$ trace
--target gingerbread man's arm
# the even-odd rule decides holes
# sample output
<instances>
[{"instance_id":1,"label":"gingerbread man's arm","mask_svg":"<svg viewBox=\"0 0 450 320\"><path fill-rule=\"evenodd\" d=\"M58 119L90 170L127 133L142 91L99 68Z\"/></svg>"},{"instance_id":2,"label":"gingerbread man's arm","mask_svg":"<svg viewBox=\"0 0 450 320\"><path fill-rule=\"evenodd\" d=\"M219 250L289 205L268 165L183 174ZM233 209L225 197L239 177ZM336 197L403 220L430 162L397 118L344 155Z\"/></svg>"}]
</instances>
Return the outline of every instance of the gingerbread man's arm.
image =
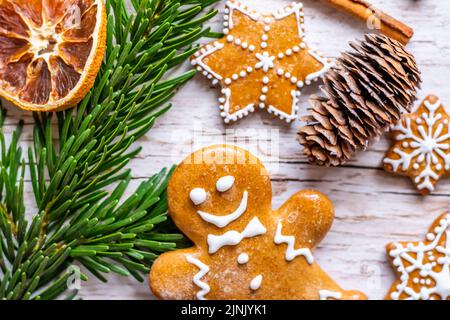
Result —
<instances>
[{"instance_id":1,"label":"gingerbread man's arm","mask_svg":"<svg viewBox=\"0 0 450 320\"><path fill-rule=\"evenodd\" d=\"M294 195L281 207L277 210L274 216L278 219L277 224L281 223L283 234L295 235L297 245L311 249L317 246L326 235L331 227L334 219L334 211L332 203L326 196L319 192L310 190L305 190L299 192Z\"/></svg>"},{"instance_id":2,"label":"gingerbread man's arm","mask_svg":"<svg viewBox=\"0 0 450 320\"><path fill-rule=\"evenodd\" d=\"M275 237L279 237L275 242L286 246L286 260L291 262L299 255L303 255L311 267L302 270L303 274L303 279L309 279L309 284L310 288L307 299L336 300L355 300L368 299L363 293L356 291L348 291L344 290L325 272L314 261L313 257L308 252L300 253L306 249L314 249L326 235L331 227L334 219L334 210L331 202L325 195L316 191L306 190L297 193L290 198L280 209L275 212L274 216L277 220L277 229Z\"/></svg>"},{"instance_id":3,"label":"gingerbread man's arm","mask_svg":"<svg viewBox=\"0 0 450 320\"><path fill-rule=\"evenodd\" d=\"M195 275L201 272L200 264L195 257L199 256L198 251L194 248L179 250L162 254L155 262L151 269L150 276L150 287L153 293L158 299L169 300L194 300L198 298L197 294L203 289L196 286L193 280ZM191 263L187 260L191 257ZM201 279L199 279L201 285Z\"/></svg>"}]
</instances>

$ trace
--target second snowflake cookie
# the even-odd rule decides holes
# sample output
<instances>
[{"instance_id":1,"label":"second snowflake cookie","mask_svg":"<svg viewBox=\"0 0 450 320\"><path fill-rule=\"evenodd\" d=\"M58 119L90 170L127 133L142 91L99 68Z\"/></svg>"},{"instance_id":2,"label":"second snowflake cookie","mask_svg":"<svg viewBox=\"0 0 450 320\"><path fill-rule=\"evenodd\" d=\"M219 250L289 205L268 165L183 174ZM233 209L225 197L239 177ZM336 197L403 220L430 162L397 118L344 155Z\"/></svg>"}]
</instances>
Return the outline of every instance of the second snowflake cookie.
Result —
<instances>
[{"instance_id":1,"label":"second snowflake cookie","mask_svg":"<svg viewBox=\"0 0 450 320\"><path fill-rule=\"evenodd\" d=\"M323 57L317 52L307 46L305 39L303 4L299 3L293 3L289 6L272 14L260 14L237 2L227 1L224 18L224 31L225 37L202 48L192 60L192 64L215 84L219 84L222 90L222 96L219 100L220 104L221 114L226 124L240 119L259 108L264 109L289 122L294 121L297 117L299 96L303 87L316 80L330 68L331 62Z\"/></svg>"},{"instance_id":2,"label":"second snowflake cookie","mask_svg":"<svg viewBox=\"0 0 450 320\"><path fill-rule=\"evenodd\" d=\"M450 300L450 214L447 212L439 217L432 225L424 241L391 243L387 247L387 252L396 270L399 279L394 282L386 298L394 300Z\"/></svg>"}]
</instances>

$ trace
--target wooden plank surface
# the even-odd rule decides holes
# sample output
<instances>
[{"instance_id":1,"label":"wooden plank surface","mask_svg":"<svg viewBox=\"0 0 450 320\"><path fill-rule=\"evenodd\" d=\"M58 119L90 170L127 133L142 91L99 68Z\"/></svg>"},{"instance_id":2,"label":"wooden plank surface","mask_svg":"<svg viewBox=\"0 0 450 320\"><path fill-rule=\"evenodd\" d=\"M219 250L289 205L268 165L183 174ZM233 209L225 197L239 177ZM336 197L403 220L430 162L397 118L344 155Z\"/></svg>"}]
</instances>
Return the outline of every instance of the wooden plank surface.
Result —
<instances>
[{"instance_id":1,"label":"wooden plank surface","mask_svg":"<svg viewBox=\"0 0 450 320\"><path fill-rule=\"evenodd\" d=\"M138 143L143 146L143 152L131 164L135 178L133 184L164 167L180 161L193 150L215 143L229 142L247 148L263 159L272 175L274 199L272 204L277 207L296 191L307 188L317 189L328 195L334 203L336 211L336 219L331 231L316 251L315 256L322 267L346 289L358 289L368 294L371 299L382 299L395 278L383 248L390 241L422 239L433 220L447 209L450 192L450 180L442 180L436 192L425 198L421 197L407 178L394 176L384 172L380 163L389 145L385 136L371 146L369 150L356 156L348 165L338 168L322 168L308 165L296 140L296 132L300 122L288 125L260 111L232 126L224 126L217 107L217 90L211 88L211 84L199 75L184 87L173 100L173 109L160 119L154 129ZM416 33L408 48L416 55L423 77L424 83L419 95L421 99L430 93L438 94L445 105L450 106L450 71L450 31L450 2L439 0L418 1L408 0L372 0L373 4L412 26ZM348 42L362 37L368 30L364 23L336 10L324 1L305 0L306 25L309 43L332 57L337 57L341 51L348 49ZM132 279L111 276L107 285L92 278L88 284L83 284L80 293L84 299L152 299L147 283L139 284ZM25 143L31 139L31 119L30 114L15 110L10 113L5 130L10 133L20 117L26 120ZM242 0L252 7L265 11L287 5L291 1L277 0ZM317 85L305 90L300 102L302 112L306 111L308 95L317 91ZM218 15L210 24L215 31L221 31L222 15ZM28 208L33 208L31 187L28 182L26 190ZM225 1L221 1L216 7L222 9Z\"/></svg>"}]
</instances>

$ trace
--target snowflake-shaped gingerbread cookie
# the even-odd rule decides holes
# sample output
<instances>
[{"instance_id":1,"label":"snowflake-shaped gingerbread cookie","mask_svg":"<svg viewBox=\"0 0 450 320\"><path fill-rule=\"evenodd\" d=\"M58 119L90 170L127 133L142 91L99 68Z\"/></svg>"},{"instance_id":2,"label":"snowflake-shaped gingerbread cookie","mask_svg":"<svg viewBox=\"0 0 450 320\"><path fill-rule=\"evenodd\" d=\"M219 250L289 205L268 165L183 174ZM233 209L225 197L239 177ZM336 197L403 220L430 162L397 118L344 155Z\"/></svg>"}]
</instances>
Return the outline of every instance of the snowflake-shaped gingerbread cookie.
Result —
<instances>
[{"instance_id":1,"label":"snowflake-shaped gingerbread cookie","mask_svg":"<svg viewBox=\"0 0 450 320\"><path fill-rule=\"evenodd\" d=\"M192 60L192 64L215 84L220 84L223 96L219 98L221 115L226 123L240 119L259 108L265 109L290 123L297 118L298 104L301 89L305 86L316 80L330 68L331 62L309 47L305 41L303 4L295 2L283 9L273 14L260 14L237 2L227 0L224 18L224 38L214 42L200 49Z\"/></svg>"},{"instance_id":2,"label":"snowflake-shaped gingerbread cookie","mask_svg":"<svg viewBox=\"0 0 450 320\"><path fill-rule=\"evenodd\" d=\"M430 95L423 102L413 113L405 115L399 123L393 129L393 138L395 142L384 160L384 166L387 171L398 173L411 177L421 194L426 195L433 191L438 180L450 172L450 117L446 112L438 97Z\"/></svg>"},{"instance_id":3,"label":"snowflake-shaped gingerbread cookie","mask_svg":"<svg viewBox=\"0 0 450 320\"><path fill-rule=\"evenodd\" d=\"M196 299L243 300L254 299L307 300L366 299L365 295L359 292L343 290L315 261L313 251L331 227L334 217L333 206L327 197L316 191L307 190L296 193L277 210L271 208L272 197L270 177L259 160L248 152L235 146L219 145L197 151L181 163L173 173L167 191L169 213L175 224L193 243L193 247L162 254L153 264L150 276L151 290L160 299Z\"/></svg>"},{"instance_id":4,"label":"snowflake-shaped gingerbread cookie","mask_svg":"<svg viewBox=\"0 0 450 320\"><path fill-rule=\"evenodd\" d=\"M446 213L437 219L426 236L426 240L422 242L408 242L389 244L387 250L400 279L395 282L388 294L387 299L400 300L450 300L450 214Z\"/></svg>"}]
</instances>

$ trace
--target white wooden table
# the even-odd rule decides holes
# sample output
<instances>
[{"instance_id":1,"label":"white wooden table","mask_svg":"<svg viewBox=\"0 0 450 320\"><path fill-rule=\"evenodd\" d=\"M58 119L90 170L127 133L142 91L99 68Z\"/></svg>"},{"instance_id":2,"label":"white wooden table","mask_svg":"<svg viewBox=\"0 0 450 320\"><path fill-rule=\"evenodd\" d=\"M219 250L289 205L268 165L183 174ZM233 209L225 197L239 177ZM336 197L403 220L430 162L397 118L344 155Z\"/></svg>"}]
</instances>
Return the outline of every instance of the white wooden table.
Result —
<instances>
[{"instance_id":1,"label":"white wooden table","mask_svg":"<svg viewBox=\"0 0 450 320\"><path fill-rule=\"evenodd\" d=\"M390 241L422 239L434 219L446 210L450 196L450 180L442 180L436 192L425 198L421 197L407 178L392 175L383 171L381 163L389 144L385 137L371 146L369 150L356 156L351 162L341 168L325 168L308 165L296 138L296 132L300 122L288 125L262 112L255 113L235 125L224 127L217 105L217 91L199 74L177 94L173 101L173 109L159 120L155 128L139 142L143 147L142 153L131 164L135 178L134 185L164 167L180 161L193 150L212 144L225 142L234 143L250 150L263 159L272 175L273 193L273 206L277 207L298 190L309 188L320 190L331 198L335 205L336 219L331 231L315 252L315 257L323 268L344 288L362 290L372 299L382 299L395 278L385 252L385 245ZM411 0L372 0L373 4L412 26L416 33L408 48L416 55L423 77L423 87L419 95L421 99L430 93L438 94L445 105L450 106L450 31L450 2L442 0L415 1ZM332 57L337 57L340 52L348 49L348 42L362 37L368 31L364 23L334 9L323 1L304 0L309 43ZM147 283L140 284L131 279L111 275L108 284L104 284L92 277L88 284L82 284L80 295L86 299L152 299ZM16 110L9 113L5 130L10 133L20 117L26 120L25 141L31 141L32 121L30 114ZM291 3L285 0L242 0L252 6L265 12ZM317 85L305 90L300 102L302 113L306 111L308 95L317 91ZM210 23L213 30L220 31L222 24L221 13ZM27 204L31 210L33 206L31 185L27 183ZM224 0L216 7L223 10Z\"/></svg>"}]
</instances>

